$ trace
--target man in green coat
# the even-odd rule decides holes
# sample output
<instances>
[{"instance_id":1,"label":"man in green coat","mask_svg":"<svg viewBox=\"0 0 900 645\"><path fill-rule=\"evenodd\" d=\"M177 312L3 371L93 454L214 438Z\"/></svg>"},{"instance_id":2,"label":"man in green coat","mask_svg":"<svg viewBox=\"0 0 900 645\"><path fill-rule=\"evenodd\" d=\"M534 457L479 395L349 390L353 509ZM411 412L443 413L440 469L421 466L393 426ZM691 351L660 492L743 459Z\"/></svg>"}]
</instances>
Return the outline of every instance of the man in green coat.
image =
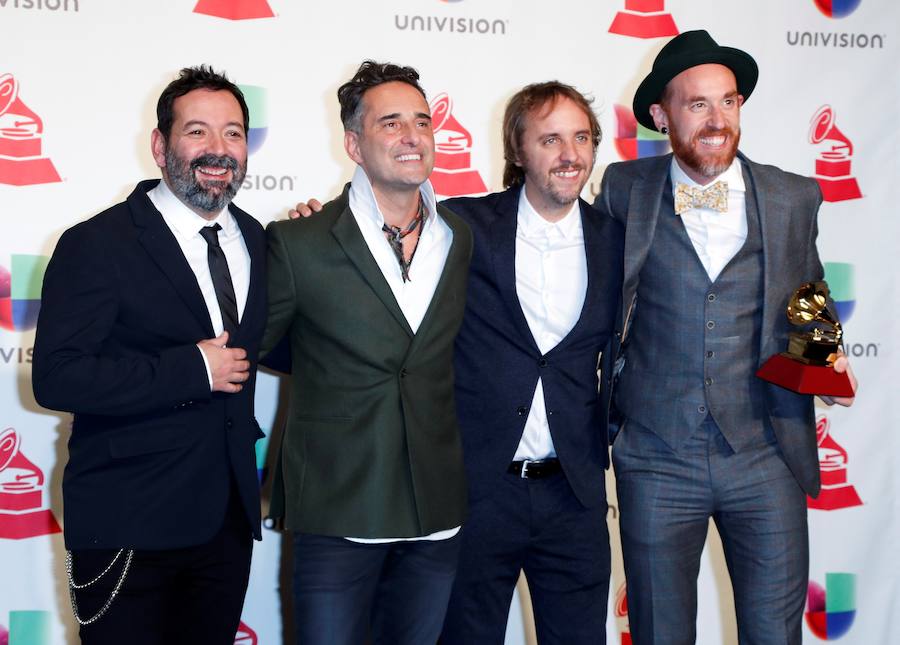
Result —
<instances>
[{"instance_id":1,"label":"man in green coat","mask_svg":"<svg viewBox=\"0 0 900 645\"><path fill-rule=\"evenodd\" d=\"M365 61L352 79L338 90L347 154L358 166L349 185L314 218L275 222L269 226L269 319L263 342L263 354L287 335L293 364L290 410L282 451L283 487L276 485L274 513L278 515L282 491L285 527L294 532L294 595L298 644L358 644L370 634L374 642L419 644L437 641L456 569L460 529L465 513L465 485L454 398L453 343L463 315L472 236L464 221L437 205L428 179L434 163L434 140L428 104L414 69Z\"/></svg>"}]
</instances>

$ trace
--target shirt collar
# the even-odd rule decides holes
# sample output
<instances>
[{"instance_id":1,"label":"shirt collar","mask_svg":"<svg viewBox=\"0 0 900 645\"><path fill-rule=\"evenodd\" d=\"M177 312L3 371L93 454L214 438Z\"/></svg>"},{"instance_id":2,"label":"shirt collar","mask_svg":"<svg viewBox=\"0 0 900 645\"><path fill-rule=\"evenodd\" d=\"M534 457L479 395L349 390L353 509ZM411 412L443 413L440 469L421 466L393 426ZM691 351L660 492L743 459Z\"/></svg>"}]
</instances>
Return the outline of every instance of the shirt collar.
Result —
<instances>
[{"instance_id":1,"label":"shirt collar","mask_svg":"<svg viewBox=\"0 0 900 645\"><path fill-rule=\"evenodd\" d=\"M188 239L199 234L200 229L205 226L211 226L216 223L220 225L225 236L234 235L237 231L237 225L233 216L226 206L211 221L202 217L185 205L171 190L163 178L159 184L148 192L148 196L160 212L166 222L176 235L184 239Z\"/></svg>"},{"instance_id":2,"label":"shirt collar","mask_svg":"<svg viewBox=\"0 0 900 645\"><path fill-rule=\"evenodd\" d=\"M710 185L720 180L725 180L728 184L729 192L745 192L745 185L743 176L741 163L736 156L731 165L722 173L711 181L706 186ZM674 191L678 183L682 183L692 187L704 187L699 184L689 177L681 167L675 157L673 156L670 169L670 174Z\"/></svg>"},{"instance_id":3,"label":"shirt collar","mask_svg":"<svg viewBox=\"0 0 900 645\"><path fill-rule=\"evenodd\" d=\"M351 212L357 217L369 220L381 230L385 222L384 217L377 203L371 183L364 169L358 165L351 180L349 196L349 204ZM428 215L425 219L423 231L431 229L432 223L437 215L437 204L434 189L428 179L418 187L424 202Z\"/></svg>"},{"instance_id":4,"label":"shirt collar","mask_svg":"<svg viewBox=\"0 0 900 645\"><path fill-rule=\"evenodd\" d=\"M578 235L580 224L580 204L577 198L569 211L562 219L556 222L549 222L539 214L527 198L526 191L524 185L520 191L517 221L518 226L527 236L539 234L551 228L556 228L565 239L573 239Z\"/></svg>"}]
</instances>

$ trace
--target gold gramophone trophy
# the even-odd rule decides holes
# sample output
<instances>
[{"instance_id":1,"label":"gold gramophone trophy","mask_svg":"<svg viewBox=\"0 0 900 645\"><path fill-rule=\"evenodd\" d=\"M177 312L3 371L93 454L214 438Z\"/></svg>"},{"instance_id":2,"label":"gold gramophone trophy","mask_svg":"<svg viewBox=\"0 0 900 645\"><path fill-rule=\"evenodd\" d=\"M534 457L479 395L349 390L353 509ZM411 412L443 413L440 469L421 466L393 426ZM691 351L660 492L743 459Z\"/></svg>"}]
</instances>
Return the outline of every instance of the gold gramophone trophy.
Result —
<instances>
[{"instance_id":1,"label":"gold gramophone trophy","mask_svg":"<svg viewBox=\"0 0 900 645\"><path fill-rule=\"evenodd\" d=\"M790 334L788 351L773 356L766 361L756 374L760 378L798 393L829 396L852 397L854 393L847 373L838 373L832 368L838 354L843 332L836 315L828 306L829 289L825 281L804 284L794 293L787 307L787 316L791 323L798 326L815 323L816 327L807 332Z\"/></svg>"}]
</instances>

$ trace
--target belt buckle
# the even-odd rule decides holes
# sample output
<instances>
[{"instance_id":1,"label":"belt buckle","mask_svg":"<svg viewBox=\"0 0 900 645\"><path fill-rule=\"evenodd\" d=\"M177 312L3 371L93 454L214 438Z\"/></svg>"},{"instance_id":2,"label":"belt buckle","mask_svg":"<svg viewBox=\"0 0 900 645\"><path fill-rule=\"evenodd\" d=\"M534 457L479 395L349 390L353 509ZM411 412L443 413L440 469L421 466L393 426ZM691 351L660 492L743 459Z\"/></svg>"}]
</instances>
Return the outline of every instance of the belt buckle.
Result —
<instances>
[{"instance_id":1,"label":"belt buckle","mask_svg":"<svg viewBox=\"0 0 900 645\"><path fill-rule=\"evenodd\" d=\"M528 478L527 472L530 461L526 459L527 460L523 460L520 474L520 478L524 479Z\"/></svg>"}]
</instances>

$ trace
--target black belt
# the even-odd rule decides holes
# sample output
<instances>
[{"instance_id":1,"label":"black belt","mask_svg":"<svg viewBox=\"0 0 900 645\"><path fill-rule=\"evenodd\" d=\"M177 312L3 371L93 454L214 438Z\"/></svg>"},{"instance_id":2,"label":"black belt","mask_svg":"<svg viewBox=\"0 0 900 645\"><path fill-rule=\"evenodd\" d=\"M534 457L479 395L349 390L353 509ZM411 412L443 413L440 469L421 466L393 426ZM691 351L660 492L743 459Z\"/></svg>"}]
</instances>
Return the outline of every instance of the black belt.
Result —
<instances>
[{"instance_id":1,"label":"black belt","mask_svg":"<svg viewBox=\"0 0 900 645\"><path fill-rule=\"evenodd\" d=\"M522 478L541 478L556 474L561 471L561 465L558 458L546 458L548 459L515 461L511 462L507 470L507 472L518 476Z\"/></svg>"}]
</instances>

